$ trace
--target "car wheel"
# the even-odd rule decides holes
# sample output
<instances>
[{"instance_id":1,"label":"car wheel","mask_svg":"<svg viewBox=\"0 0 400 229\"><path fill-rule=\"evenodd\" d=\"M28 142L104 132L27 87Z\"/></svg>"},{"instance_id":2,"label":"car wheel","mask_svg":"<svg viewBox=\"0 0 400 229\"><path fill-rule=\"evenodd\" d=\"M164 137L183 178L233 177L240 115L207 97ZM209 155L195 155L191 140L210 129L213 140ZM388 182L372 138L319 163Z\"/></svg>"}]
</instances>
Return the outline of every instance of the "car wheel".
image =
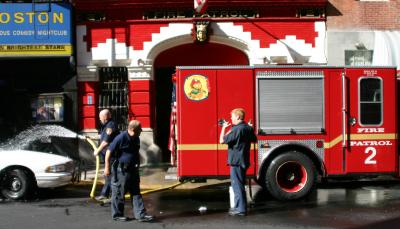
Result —
<instances>
[{"instance_id":1,"label":"car wheel","mask_svg":"<svg viewBox=\"0 0 400 229\"><path fill-rule=\"evenodd\" d=\"M299 199L309 194L314 188L316 183L317 175L313 162L305 155L298 152L292 151L280 155L273 159L266 170L265 179L265 186L270 194L275 198L281 200L292 200Z\"/></svg>"},{"instance_id":2,"label":"car wheel","mask_svg":"<svg viewBox=\"0 0 400 229\"><path fill-rule=\"evenodd\" d=\"M35 189L34 178L27 173L27 171L20 169L12 169L5 172L2 178L1 187L1 191L2 195L8 199L16 200L23 199L27 199L31 197Z\"/></svg>"}]
</instances>

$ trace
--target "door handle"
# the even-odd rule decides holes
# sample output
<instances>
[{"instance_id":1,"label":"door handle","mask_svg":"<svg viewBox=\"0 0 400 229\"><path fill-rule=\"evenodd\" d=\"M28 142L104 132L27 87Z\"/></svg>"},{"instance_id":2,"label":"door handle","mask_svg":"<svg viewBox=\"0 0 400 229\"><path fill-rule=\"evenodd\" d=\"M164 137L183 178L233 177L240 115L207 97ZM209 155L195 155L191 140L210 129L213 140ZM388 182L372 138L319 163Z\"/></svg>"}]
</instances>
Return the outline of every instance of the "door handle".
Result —
<instances>
[{"instance_id":1,"label":"door handle","mask_svg":"<svg viewBox=\"0 0 400 229\"><path fill-rule=\"evenodd\" d=\"M349 124L352 126L353 126L357 123L357 119L355 117L351 117L349 120Z\"/></svg>"}]
</instances>

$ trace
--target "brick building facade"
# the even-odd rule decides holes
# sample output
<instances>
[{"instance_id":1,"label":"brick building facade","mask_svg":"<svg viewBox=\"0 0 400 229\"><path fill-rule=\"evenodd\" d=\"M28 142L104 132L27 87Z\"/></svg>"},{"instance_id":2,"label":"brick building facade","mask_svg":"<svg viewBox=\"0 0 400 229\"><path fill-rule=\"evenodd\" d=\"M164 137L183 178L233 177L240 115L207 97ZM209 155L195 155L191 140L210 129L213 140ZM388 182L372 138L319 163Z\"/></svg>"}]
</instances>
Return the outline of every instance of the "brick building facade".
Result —
<instances>
[{"instance_id":1,"label":"brick building facade","mask_svg":"<svg viewBox=\"0 0 400 229\"><path fill-rule=\"evenodd\" d=\"M186 65L256 65L260 64L341 65L393 65L400 66L399 35L399 2L392 0L375 1L367 0L294 0L218 1L209 0L206 14L196 14L193 9L193 0L173 0L169 1L153 0L85 1L75 0L76 24L76 34L79 128L81 132L88 134L96 132L98 111L103 108L111 108L120 123L133 119L139 119L145 128L142 138L146 146L143 155L159 158L161 152L164 162L168 151L167 147L172 86L171 79L175 66ZM196 41L196 25L206 24L208 29L205 42ZM145 157L145 162L152 160Z\"/></svg>"},{"instance_id":2,"label":"brick building facade","mask_svg":"<svg viewBox=\"0 0 400 229\"><path fill-rule=\"evenodd\" d=\"M383 65L400 66L400 47L398 43L400 39L400 2L396 0L329 0L327 7L327 20L326 24L327 28L327 54L328 64L333 65Z\"/></svg>"},{"instance_id":3,"label":"brick building facade","mask_svg":"<svg viewBox=\"0 0 400 229\"><path fill-rule=\"evenodd\" d=\"M326 6L326 0L280 0L230 1L208 1L207 11L203 14L197 14L193 8L193 0L152 0L86 1L74 0L77 25L76 26L77 71L79 106L79 129L86 134L96 133L97 113L102 108L111 108L119 123L138 118L143 124L144 130L142 140L144 144L142 155L145 163L161 155L163 161L167 161L168 153L169 118L171 109L172 75L176 66L189 65L247 65L270 64L327 64L324 54L326 35L324 10ZM207 34L202 42L198 33L204 26Z\"/></svg>"},{"instance_id":4,"label":"brick building facade","mask_svg":"<svg viewBox=\"0 0 400 229\"><path fill-rule=\"evenodd\" d=\"M400 18L399 14L400 10L400 2L396 0L365 1L347 0L329 0L329 4L327 7L327 26L328 30L356 30L354 29L363 30L400 30Z\"/></svg>"}]
</instances>

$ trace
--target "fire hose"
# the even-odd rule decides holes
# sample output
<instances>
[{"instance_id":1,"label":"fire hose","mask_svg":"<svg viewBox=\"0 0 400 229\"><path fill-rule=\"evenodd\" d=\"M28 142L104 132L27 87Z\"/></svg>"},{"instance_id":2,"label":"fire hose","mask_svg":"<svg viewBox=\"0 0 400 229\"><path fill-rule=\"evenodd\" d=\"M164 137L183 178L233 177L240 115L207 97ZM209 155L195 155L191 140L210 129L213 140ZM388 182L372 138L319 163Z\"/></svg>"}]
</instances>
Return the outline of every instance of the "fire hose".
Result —
<instances>
[{"instance_id":1,"label":"fire hose","mask_svg":"<svg viewBox=\"0 0 400 229\"><path fill-rule=\"evenodd\" d=\"M100 167L100 162L99 155L96 155L96 166L95 175L92 187L90 194L90 198L94 199L95 195L96 185L97 187L98 175ZM97 147L95 143L92 139L88 138L86 138L87 142L92 146L93 150L96 150L97 148Z\"/></svg>"},{"instance_id":2,"label":"fire hose","mask_svg":"<svg viewBox=\"0 0 400 229\"><path fill-rule=\"evenodd\" d=\"M90 198L94 200L96 188L98 181L99 172L100 168L100 162L99 155L97 155L96 158L96 166L95 175L92 187L90 194ZM141 192L142 195L151 193L161 191L172 189L180 185L184 184L184 182L179 182L172 185L166 187L162 187L154 189L142 191ZM96 143L91 139L87 137L86 138L87 142L92 146L93 150L96 150L97 148ZM130 196L131 195L127 194L126 193L125 198L129 198Z\"/></svg>"}]
</instances>

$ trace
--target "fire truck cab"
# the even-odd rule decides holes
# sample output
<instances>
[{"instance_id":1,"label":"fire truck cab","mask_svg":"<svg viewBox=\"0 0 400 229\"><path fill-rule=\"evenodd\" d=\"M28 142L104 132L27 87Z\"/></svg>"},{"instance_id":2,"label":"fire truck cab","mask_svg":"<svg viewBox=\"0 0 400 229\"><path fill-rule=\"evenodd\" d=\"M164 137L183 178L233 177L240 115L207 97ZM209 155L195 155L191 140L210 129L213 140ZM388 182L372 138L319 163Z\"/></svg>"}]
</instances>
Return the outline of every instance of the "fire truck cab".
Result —
<instances>
[{"instance_id":1,"label":"fire truck cab","mask_svg":"<svg viewBox=\"0 0 400 229\"><path fill-rule=\"evenodd\" d=\"M217 143L221 128L217 123L222 119L229 120L231 110L238 107L244 108L246 112L245 121L250 123L254 127L258 140L251 148L251 164L247 172L248 177L253 178L274 197L281 200L301 199L314 189L318 176L322 178L389 174L399 177L398 163L397 122L397 92L396 67L337 67L305 66L221 66L187 67L177 67L176 78L177 121L176 125L177 171L179 179L208 178L225 178L229 176L229 168L227 164L227 145Z\"/></svg>"}]
</instances>

